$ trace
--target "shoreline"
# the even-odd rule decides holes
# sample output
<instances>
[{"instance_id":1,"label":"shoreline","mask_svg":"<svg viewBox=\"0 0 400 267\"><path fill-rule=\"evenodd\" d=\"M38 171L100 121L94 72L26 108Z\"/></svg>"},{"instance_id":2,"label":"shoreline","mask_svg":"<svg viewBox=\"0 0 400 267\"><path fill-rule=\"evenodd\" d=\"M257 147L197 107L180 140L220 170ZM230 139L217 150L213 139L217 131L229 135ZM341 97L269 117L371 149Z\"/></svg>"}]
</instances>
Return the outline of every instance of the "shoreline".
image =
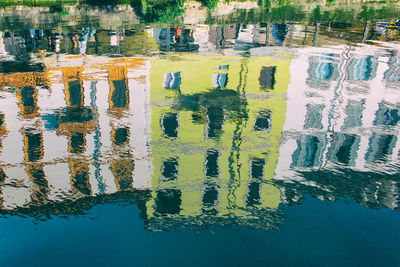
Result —
<instances>
[{"instance_id":1,"label":"shoreline","mask_svg":"<svg viewBox=\"0 0 400 267\"><path fill-rule=\"evenodd\" d=\"M328 5L331 6L335 6L353 4L399 4L400 0L389 0L385 1L369 0L325 0L321 1L315 0L308 1L300 0L285 1L271 0L255 0L239 1L217 0L190 0L188 1L182 0L107 0L93 1L95 0L4 0L0 2L0 8L15 7L47 7L49 8L53 6L60 5L69 7L74 6L84 6L88 5L93 7L98 6L136 6L144 3L149 4L159 4L171 2L176 2L186 8L207 8L210 2L215 2L211 9L218 8L223 8L227 6L238 8L247 8L262 7L266 5L273 7L287 5L301 5L313 7L319 5L324 6Z\"/></svg>"},{"instance_id":2,"label":"shoreline","mask_svg":"<svg viewBox=\"0 0 400 267\"><path fill-rule=\"evenodd\" d=\"M120 29L142 24L163 25L206 24L211 25L236 23L253 24L257 21L283 23L287 22L321 23L327 23L344 22L352 24L361 22L399 19L400 2L392 3L357 3L322 5L305 5L298 4L294 1L289 5L273 5L268 8L261 7L255 2L232 2L228 4L221 2L215 9L211 10L196 1L188 1L181 7L171 6L152 6L145 9L135 8L130 5L108 6L85 6L72 5L64 6L60 12L49 7L12 6L0 9L0 30L10 30L22 27L53 28L65 25L65 21L69 21L68 25L90 24L93 17L100 22L101 27L113 29Z\"/></svg>"}]
</instances>

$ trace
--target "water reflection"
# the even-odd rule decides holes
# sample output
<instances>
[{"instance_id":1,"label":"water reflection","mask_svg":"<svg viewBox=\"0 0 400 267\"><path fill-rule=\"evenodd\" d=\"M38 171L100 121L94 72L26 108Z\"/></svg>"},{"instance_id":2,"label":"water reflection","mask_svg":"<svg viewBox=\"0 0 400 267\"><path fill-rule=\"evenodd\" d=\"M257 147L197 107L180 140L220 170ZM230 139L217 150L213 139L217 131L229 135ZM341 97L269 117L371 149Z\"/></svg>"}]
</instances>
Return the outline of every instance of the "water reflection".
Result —
<instances>
[{"instance_id":1,"label":"water reflection","mask_svg":"<svg viewBox=\"0 0 400 267\"><path fill-rule=\"evenodd\" d=\"M384 40L398 41L399 24L397 20L373 22L367 21L366 25L359 23L316 23L312 24L290 23L282 24L267 22L249 24L231 23L220 25L192 24L178 27L156 28L146 28L145 25L138 24L117 29L102 28L98 26L82 27L77 26L67 27L62 24L55 29L48 29L45 24L40 28L16 30L1 29L0 34L0 56L5 59L1 63L4 72L26 71L26 66L17 64L21 61L29 62L30 68L35 71L41 71L44 66L38 61L32 60L38 57L45 57L51 53L66 53L78 55L115 55L119 54L127 56L140 55L150 55L157 52L218 52L229 54L243 52L257 47L272 46L288 47L308 45L313 46L326 46L331 44L362 43L369 43ZM324 52L318 58L311 54L316 64L310 66L310 71L315 72L315 76L319 79L326 80L335 75L333 66L335 55L330 52ZM355 80L366 80L373 76L375 70L373 65L374 59L371 54L364 57L351 60L349 68L354 70L349 74ZM270 89L272 81L260 76L260 82L265 82L265 87ZM265 69L266 75L275 69ZM10 60L17 61L10 65ZM352 30L349 36L348 29Z\"/></svg>"},{"instance_id":2,"label":"water reflection","mask_svg":"<svg viewBox=\"0 0 400 267\"><path fill-rule=\"evenodd\" d=\"M363 206L398 208L398 179L400 144L398 137L400 115L397 88L400 75L397 49L369 44L359 45L341 43L333 47L320 46L329 35L323 25L314 25L313 46L299 46L297 42L310 32L304 25L262 23L253 25L233 24L221 26L194 25L181 27L145 29L141 32L125 30L103 30L86 27L68 32L37 29L0 33L0 54L5 56L1 63L0 92L0 172L1 212L23 214L81 214L91 203L114 197L138 204L148 229L160 229L174 224L235 223L260 228L276 227L281 221L280 205L300 203L305 193L324 199L352 198ZM139 39L151 48L152 53L133 57L129 46ZM387 27L380 22L374 27Z\"/></svg>"}]
</instances>

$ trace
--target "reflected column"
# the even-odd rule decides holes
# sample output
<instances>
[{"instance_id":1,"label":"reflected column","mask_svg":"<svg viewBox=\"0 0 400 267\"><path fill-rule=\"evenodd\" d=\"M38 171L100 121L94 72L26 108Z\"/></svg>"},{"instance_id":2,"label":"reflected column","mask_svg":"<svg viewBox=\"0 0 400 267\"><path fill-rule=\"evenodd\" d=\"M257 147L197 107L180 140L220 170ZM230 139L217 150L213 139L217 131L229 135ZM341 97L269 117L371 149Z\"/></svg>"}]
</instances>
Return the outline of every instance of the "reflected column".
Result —
<instances>
[{"instance_id":1,"label":"reflected column","mask_svg":"<svg viewBox=\"0 0 400 267\"><path fill-rule=\"evenodd\" d=\"M5 122L5 115L2 113L0 113L0 154L2 153L3 145L2 141L5 136L6 138L7 132L7 130ZM6 177L6 175L4 170L1 166L0 169L0 208L4 207L3 206L3 200L2 187L4 184Z\"/></svg>"},{"instance_id":2,"label":"reflected column","mask_svg":"<svg viewBox=\"0 0 400 267\"><path fill-rule=\"evenodd\" d=\"M163 161L162 166L161 172L162 176L160 178L160 184L168 188L158 190L157 195L155 201L155 208L156 212L162 215L168 215L179 214L181 210L182 199L182 194L181 190L177 188L178 171L179 167L179 158L175 157L171 157Z\"/></svg>"},{"instance_id":3,"label":"reflected column","mask_svg":"<svg viewBox=\"0 0 400 267\"><path fill-rule=\"evenodd\" d=\"M220 155L218 150L212 149L206 151L206 160L205 165L206 171L205 176L206 174L206 180L204 184L205 188L202 200L202 213L208 215L214 215L218 214L218 199L219 193L218 191L219 187L218 183L219 173L219 169L218 160Z\"/></svg>"},{"instance_id":4,"label":"reflected column","mask_svg":"<svg viewBox=\"0 0 400 267\"><path fill-rule=\"evenodd\" d=\"M13 78L16 79L15 84L18 88L17 95L20 112L23 119L29 119L31 123L23 127L21 131L24 141L24 161L29 179L33 182L31 198L31 202L34 204L43 204L47 202L49 190L49 186L44 174L43 165L40 161L42 160L44 155L43 140L43 132L41 129L40 120L33 120L41 116L38 105L38 89L36 85L37 79L40 84L45 84L46 77L36 73L24 73L22 74L18 74Z\"/></svg>"},{"instance_id":5,"label":"reflected column","mask_svg":"<svg viewBox=\"0 0 400 267\"><path fill-rule=\"evenodd\" d=\"M86 150L86 135L96 129L96 115L92 107L88 107L84 106L84 91L82 77L83 67L71 67L62 69L65 88L65 94L67 106L59 111L59 125L58 134L65 135L68 137L68 152L78 156L84 154ZM90 195L92 191L89 179L89 163L83 158L70 157L68 161L71 173L71 184L73 191L85 195Z\"/></svg>"},{"instance_id":6,"label":"reflected column","mask_svg":"<svg viewBox=\"0 0 400 267\"><path fill-rule=\"evenodd\" d=\"M44 204L47 202L49 190L49 186L47 181L45 175L43 168L43 163L39 163L43 158L44 154L43 143L43 131L33 128L23 128L22 133L24 140L24 158L26 165L26 171L30 180L33 182L31 201L34 204Z\"/></svg>"},{"instance_id":7,"label":"reflected column","mask_svg":"<svg viewBox=\"0 0 400 267\"><path fill-rule=\"evenodd\" d=\"M110 87L109 100L109 112L111 116L112 133L111 133L114 158L110 167L115 179L117 190L121 190L132 189L133 185L133 181L134 161L131 153L131 149L129 145L130 127L129 123L123 120L127 117L126 113L129 109L129 89L127 79L127 66L113 66L109 68L109 83Z\"/></svg>"}]
</instances>

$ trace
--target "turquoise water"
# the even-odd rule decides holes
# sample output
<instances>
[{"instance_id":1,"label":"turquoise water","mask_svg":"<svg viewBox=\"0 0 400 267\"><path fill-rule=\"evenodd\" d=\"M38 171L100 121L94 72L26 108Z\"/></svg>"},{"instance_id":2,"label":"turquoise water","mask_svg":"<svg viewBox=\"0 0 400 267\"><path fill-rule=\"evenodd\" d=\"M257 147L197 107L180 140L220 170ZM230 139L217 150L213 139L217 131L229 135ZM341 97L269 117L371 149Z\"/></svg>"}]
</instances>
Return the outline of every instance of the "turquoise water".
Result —
<instances>
[{"instance_id":1,"label":"turquoise water","mask_svg":"<svg viewBox=\"0 0 400 267\"><path fill-rule=\"evenodd\" d=\"M90 209L85 216L73 216L67 219L60 218L39 222L28 218L8 217L1 223L2 233L1 244L3 248L1 253L2 263L8 265L120 265L124 264L153 266L158 265L184 265L188 264L198 266L223 264L242 265L321 265L380 265L391 266L399 264L399 258L395 249L399 235L398 227L400 218L398 212L387 209L376 210L367 208L350 201L341 200L334 203L328 203L309 197L299 206L287 206L280 208L284 214L284 224L278 229L267 231L256 230L248 227L208 225L209 226L181 228L178 224L165 232L149 232L144 229L144 224L139 216L140 212L135 205L117 204L100 204Z\"/></svg>"}]
</instances>

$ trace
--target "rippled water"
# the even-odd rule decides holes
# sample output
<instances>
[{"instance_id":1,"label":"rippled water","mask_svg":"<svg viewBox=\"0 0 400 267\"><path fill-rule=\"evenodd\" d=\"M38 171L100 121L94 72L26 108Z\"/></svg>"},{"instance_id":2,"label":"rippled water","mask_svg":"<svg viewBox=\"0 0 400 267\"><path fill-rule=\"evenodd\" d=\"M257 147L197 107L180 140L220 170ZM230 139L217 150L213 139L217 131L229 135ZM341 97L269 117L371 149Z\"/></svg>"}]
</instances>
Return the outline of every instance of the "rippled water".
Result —
<instances>
[{"instance_id":1,"label":"rippled water","mask_svg":"<svg viewBox=\"0 0 400 267\"><path fill-rule=\"evenodd\" d=\"M84 265L88 264L195 265L303 264L346 265L362 264L396 265L400 263L396 248L399 232L400 82L399 21L393 20L341 24L316 23L198 24L161 28L143 24L110 29L79 24L71 26L62 24L54 28L3 28L0 36L0 192L1 262L8 264Z\"/></svg>"}]
</instances>

